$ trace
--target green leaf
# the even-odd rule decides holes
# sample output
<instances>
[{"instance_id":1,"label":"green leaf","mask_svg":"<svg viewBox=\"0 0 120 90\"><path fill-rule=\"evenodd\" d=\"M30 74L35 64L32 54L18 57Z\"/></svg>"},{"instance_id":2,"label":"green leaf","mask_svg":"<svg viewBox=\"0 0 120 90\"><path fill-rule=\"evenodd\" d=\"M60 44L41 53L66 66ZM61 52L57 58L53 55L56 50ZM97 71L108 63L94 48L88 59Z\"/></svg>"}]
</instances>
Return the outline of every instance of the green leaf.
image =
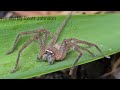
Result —
<instances>
[{"instance_id":1,"label":"green leaf","mask_svg":"<svg viewBox=\"0 0 120 90\"><path fill-rule=\"evenodd\" d=\"M53 34L56 30L56 29L60 24L65 17L66 16L53 16L52 17L57 19L55 20L41 20L37 17L32 20L27 20L23 19L21 20L17 19L11 20L0 20L0 78L7 78L20 79L30 78L36 76L38 76L57 71L62 70L68 68L70 68L76 59L78 55L75 51L71 49L71 50L67 55L65 59L61 61L57 61L52 65L50 65L42 60L38 63L36 57L38 53L39 50L36 42L34 42L22 52L20 60L18 67L17 72L13 73L9 73L13 68L15 64L17 56L19 50L30 37L30 36L22 36L17 44L16 50L13 53L9 55L5 55L6 52L11 49L16 36L19 32L24 31L29 31L38 29L43 28L48 30L52 32ZM120 44L119 40L120 34L120 14L104 14L100 15L73 15L60 35L57 43L61 43L64 39L70 38L74 38L91 42L97 45L102 50L105 55L111 55L120 51ZM104 57L94 48L89 49L98 56L94 57L93 57L86 52L84 52L83 56L79 59L78 65L84 64Z\"/></svg>"}]
</instances>

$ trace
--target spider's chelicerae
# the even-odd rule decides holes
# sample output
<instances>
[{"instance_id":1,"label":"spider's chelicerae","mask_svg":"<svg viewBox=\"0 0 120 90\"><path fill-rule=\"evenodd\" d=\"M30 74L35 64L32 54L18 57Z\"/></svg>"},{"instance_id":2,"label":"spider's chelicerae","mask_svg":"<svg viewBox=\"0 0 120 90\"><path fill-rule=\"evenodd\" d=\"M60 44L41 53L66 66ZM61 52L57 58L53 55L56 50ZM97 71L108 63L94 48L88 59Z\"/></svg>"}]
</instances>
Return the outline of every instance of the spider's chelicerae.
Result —
<instances>
[{"instance_id":1,"label":"spider's chelicerae","mask_svg":"<svg viewBox=\"0 0 120 90\"><path fill-rule=\"evenodd\" d=\"M24 32L20 32L17 36L13 46L11 50L6 53L7 54L8 54L12 53L15 49L16 44L20 36L25 35L31 34L33 35L25 44L25 46L24 44L20 50L19 49L18 55L14 69L13 68L12 72L15 72L17 68L20 57L22 51L35 40L37 41L39 48L40 51L39 52L37 56L37 58L39 61L42 57L42 59L48 61L49 64L53 64L55 60L63 60L66 56L67 52L72 48L77 52L78 52L79 56L78 57L75 61L73 65L70 70L70 73L68 74L72 75L73 70L76 64L82 55L83 53L80 51L82 50L86 51L92 55L93 56L95 56L92 52L87 49L80 46L77 44L84 44L90 46L96 47L97 50L98 48L98 50L104 57L109 58L109 57L104 55L97 45L89 42L76 39L75 38L65 39L63 41L59 46L56 44L57 39L61 31L62 31L70 17L71 17L72 12L71 11L63 21L57 30L57 31L54 35L50 32L44 29L37 30ZM46 44L47 37L48 35L52 38L51 39L47 45ZM43 35L41 38L40 33L43 33Z\"/></svg>"}]
</instances>

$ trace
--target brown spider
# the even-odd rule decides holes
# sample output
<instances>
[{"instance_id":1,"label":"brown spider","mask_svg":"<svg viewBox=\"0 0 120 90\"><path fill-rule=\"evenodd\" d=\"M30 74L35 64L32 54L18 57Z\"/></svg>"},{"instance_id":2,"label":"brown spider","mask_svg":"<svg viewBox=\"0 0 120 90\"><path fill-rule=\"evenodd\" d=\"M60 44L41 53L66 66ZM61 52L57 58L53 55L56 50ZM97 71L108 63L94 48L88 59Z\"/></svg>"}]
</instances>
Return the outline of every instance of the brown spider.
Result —
<instances>
[{"instance_id":1,"label":"brown spider","mask_svg":"<svg viewBox=\"0 0 120 90\"><path fill-rule=\"evenodd\" d=\"M17 68L19 60L21 53L28 45L35 40L37 40L38 45L39 47L39 51L40 49L38 56L37 54L37 58L39 61L42 57L44 61L45 60L48 61L49 64L53 64L55 60L63 60L66 56L67 52L72 48L77 52L78 52L79 56L78 57L74 63L71 69L70 68L70 73L68 74L72 75L73 70L76 64L82 55L83 53L80 51L82 50L86 51L92 55L93 56L95 56L92 52L87 49L77 45L78 44L84 44L90 46L96 47L97 50L98 48L98 50L104 57L109 58L109 57L104 55L100 49L99 50L98 46L92 43L85 41L80 40L73 38L68 39L64 39L62 43L59 45L56 44L57 39L60 33L65 26L70 17L72 13L71 11L69 15L68 14L65 20L64 19L60 26L57 30L56 34L54 35L48 31L44 29L36 30L34 31L20 32L17 36L13 46L11 50L6 53L7 54L8 54L12 53L15 49L16 44L20 36L23 35L33 34L33 37L30 38L20 50L19 49L18 55L14 69L13 68L12 72L15 72ZM47 46L46 44L47 37L49 34L51 38L52 38L48 44ZM40 33L43 33L43 37L40 38Z\"/></svg>"}]
</instances>

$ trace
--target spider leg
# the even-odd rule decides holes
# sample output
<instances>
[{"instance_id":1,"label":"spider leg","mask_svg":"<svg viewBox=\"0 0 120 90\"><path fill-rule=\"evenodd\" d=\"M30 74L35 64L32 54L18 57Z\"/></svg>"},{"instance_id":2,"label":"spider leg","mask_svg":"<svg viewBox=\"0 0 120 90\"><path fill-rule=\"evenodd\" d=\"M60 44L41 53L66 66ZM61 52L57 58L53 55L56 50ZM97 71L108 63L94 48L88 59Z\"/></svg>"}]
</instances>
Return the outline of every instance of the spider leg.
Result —
<instances>
[{"instance_id":1,"label":"spider leg","mask_svg":"<svg viewBox=\"0 0 120 90\"><path fill-rule=\"evenodd\" d=\"M12 49L10 51L6 52L6 55L10 54L15 50L16 44L19 39L20 36L25 35L37 33L43 32L41 33L49 34L51 37L52 35L49 31L42 29L39 30L29 31L24 32L20 32L17 36L14 42ZM43 39L44 41L44 38Z\"/></svg>"},{"instance_id":2,"label":"spider leg","mask_svg":"<svg viewBox=\"0 0 120 90\"><path fill-rule=\"evenodd\" d=\"M62 43L60 47L59 52L60 58L58 59L62 59L61 60L65 57L67 52L72 48L75 48L73 49L79 53L79 55L77 59L76 59L73 65L70 70L69 75L73 75L73 71L75 67L75 66L82 55L82 52L80 51L80 47L77 45L73 43L68 39L65 39ZM90 52L90 54L94 55L88 50L86 51ZM86 50L86 49L85 48L85 50Z\"/></svg>"},{"instance_id":3,"label":"spider leg","mask_svg":"<svg viewBox=\"0 0 120 90\"><path fill-rule=\"evenodd\" d=\"M43 33L42 39L39 35L40 31L37 35L36 33L36 38L38 42L38 46L40 50L40 51L37 56L37 60L40 60L42 55L44 54L45 50L46 46L47 48L46 44L47 38L49 34L52 39L53 37L52 33L51 33L48 31L44 30Z\"/></svg>"},{"instance_id":4,"label":"spider leg","mask_svg":"<svg viewBox=\"0 0 120 90\"><path fill-rule=\"evenodd\" d=\"M81 48L81 49L86 51L94 57L96 57L96 55L94 54L89 50L85 48Z\"/></svg>"},{"instance_id":5,"label":"spider leg","mask_svg":"<svg viewBox=\"0 0 120 90\"><path fill-rule=\"evenodd\" d=\"M24 44L20 50L19 49L18 55L15 66L11 73L15 72L17 68L19 61L21 53L28 45L31 45L29 44L37 38L33 37L29 39L25 44L25 46Z\"/></svg>"},{"instance_id":6,"label":"spider leg","mask_svg":"<svg viewBox=\"0 0 120 90\"><path fill-rule=\"evenodd\" d=\"M95 55L90 51L87 49L83 47L81 47L77 45L76 46L73 42L72 44L73 45L75 52L76 50L79 54L78 58L77 58L72 67L70 70L69 75L72 75L73 73L73 69L74 71L75 66L82 55L82 51L81 53L80 49L86 51L91 54L91 55L95 57L97 55Z\"/></svg>"},{"instance_id":7,"label":"spider leg","mask_svg":"<svg viewBox=\"0 0 120 90\"><path fill-rule=\"evenodd\" d=\"M39 35L39 33L36 37L38 42L38 46L40 50L40 51L37 56L37 60L40 60L43 53L44 53L46 46L45 42L47 38L47 34L44 34L42 40L43 38L43 42L40 41L42 41Z\"/></svg>"},{"instance_id":8,"label":"spider leg","mask_svg":"<svg viewBox=\"0 0 120 90\"><path fill-rule=\"evenodd\" d=\"M94 57L97 55L94 54L89 50L83 47L77 45L78 48L82 50L86 51Z\"/></svg>"},{"instance_id":9,"label":"spider leg","mask_svg":"<svg viewBox=\"0 0 120 90\"><path fill-rule=\"evenodd\" d=\"M20 32L17 36L14 42L12 49L5 54L7 55L11 53L15 50L16 44L19 39L20 36L29 34L33 34L35 32L33 31L29 31L25 32Z\"/></svg>"},{"instance_id":10,"label":"spider leg","mask_svg":"<svg viewBox=\"0 0 120 90\"><path fill-rule=\"evenodd\" d=\"M70 70L69 75L72 75L73 73L73 69L74 71L75 66L79 60L83 53L82 53L78 47L74 46L74 50L78 52L79 54L78 58L76 59L73 65Z\"/></svg>"},{"instance_id":11,"label":"spider leg","mask_svg":"<svg viewBox=\"0 0 120 90\"><path fill-rule=\"evenodd\" d=\"M86 51L94 57L97 56L92 53L92 52L85 48L77 45L73 43L72 44L73 46L75 51L76 51L80 54L74 63L71 69L70 70L69 75L73 76L73 75L75 71L73 73L73 70L75 70L75 66L82 55L82 52L79 50L83 50Z\"/></svg>"},{"instance_id":12,"label":"spider leg","mask_svg":"<svg viewBox=\"0 0 120 90\"><path fill-rule=\"evenodd\" d=\"M72 41L73 40L74 43L79 44L77 43L85 44L89 46L92 46L96 48L103 56L103 57L110 58L109 56L105 56L98 46L95 44L85 41L80 40L73 38L70 39L68 39Z\"/></svg>"},{"instance_id":13,"label":"spider leg","mask_svg":"<svg viewBox=\"0 0 120 90\"><path fill-rule=\"evenodd\" d=\"M79 50L83 50L86 51L92 55L93 56L95 56L92 52L85 48L77 45L78 43L85 44L90 46L94 46L102 53L103 57L104 55L100 49L94 44L84 41L78 40L73 38L71 39L65 39L62 43L59 50L60 53L59 53L61 61L66 55L66 54L70 48L75 48L73 49L79 53L79 55L77 59L76 59L71 69L70 68L70 73L68 74L72 75L73 71L74 68L78 61L82 55L83 53ZM106 56L105 55L105 57L106 57Z\"/></svg>"}]
</instances>

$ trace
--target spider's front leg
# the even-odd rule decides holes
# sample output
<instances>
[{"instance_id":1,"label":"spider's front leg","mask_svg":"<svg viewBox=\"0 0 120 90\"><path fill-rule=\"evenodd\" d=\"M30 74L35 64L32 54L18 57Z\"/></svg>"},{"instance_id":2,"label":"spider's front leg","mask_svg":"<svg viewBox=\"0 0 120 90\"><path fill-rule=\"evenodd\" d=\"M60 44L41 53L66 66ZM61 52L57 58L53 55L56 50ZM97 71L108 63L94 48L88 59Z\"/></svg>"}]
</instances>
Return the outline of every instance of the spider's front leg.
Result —
<instances>
[{"instance_id":1,"label":"spider's front leg","mask_svg":"<svg viewBox=\"0 0 120 90\"><path fill-rule=\"evenodd\" d=\"M12 49L6 52L6 55L10 54L15 50L16 44L20 37L20 36L32 34L39 33L43 32L42 33L53 35L48 31L43 29L39 29L41 30L28 31L24 32L20 32L17 36L12 47ZM45 39L44 37L43 40Z\"/></svg>"},{"instance_id":2,"label":"spider's front leg","mask_svg":"<svg viewBox=\"0 0 120 90\"><path fill-rule=\"evenodd\" d=\"M39 61L42 57L43 54L44 54L45 51L45 48L46 48L46 44L44 43L43 45L42 41L39 35L37 35L38 48L39 47L39 49L40 50L39 53L38 52L37 59ZM43 40L45 42L46 39L45 38L46 38L46 35L43 36L45 40ZM45 36L45 37L44 36Z\"/></svg>"},{"instance_id":3,"label":"spider's front leg","mask_svg":"<svg viewBox=\"0 0 120 90\"><path fill-rule=\"evenodd\" d=\"M14 69L13 68L12 72L15 72L17 68L20 57L22 51L29 45L31 45L29 44L35 40L38 40L38 37L40 40L39 35L39 33L42 32L46 34L49 33L50 34L48 31L44 30L36 30L32 32L36 33L34 35L34 36L27 41L24 46L21 46L23 47L19 50L18 55ZM42 51L44 49L42 48L41 48L44 42L45 41L41 42L41 39L39 43L40 46L39 46ZM45 39L44 37L43 40Z\"/></svg>"},{"instance_id":4,"label":"spider's front leg","mask_svg":"<svg viewBox=\"0 0 120 90\"><path fill-rule=\"evenodd\" d=\"M6 52L6 55L11 54L15 49L17 41L19 40L20 36L31 34L36 33L33 31L27 31L25 32L20 32L17 36L14 42L12 49Z\"/></svg>"},{"instance_id":5,"label":"spider's front leg","mask_svg":"<svg viewBox=\"0 0 120 90\"><path fill-rule=\"evenodd\" d=\"M25 46L24 44L20 50L19 49L18 55L15 66L11 72L11 73L16 72L16 71L19 61L21 53L29 44L30 46L30 43L34 41L36 38L37 37L33 37L29 39L25 44Z\"/></svg>"},{"instance_id":6,"label":"spider's front leg","mask_svg":"<svg viewBox=\"0 0 120 90\"><path fill-rule=\"evenodd\" d=\"M47 46L46 47L46 42L48 35L52 38L53 37L52 33L49 32L49 33L44 32L43 37L42 35L42 39L39 35L39 33L36 38L37 38L38 46L40 51L39 52L37 56L37 60L40 60L45 52L45 50Z\"/></svg>"}]
</instances>

